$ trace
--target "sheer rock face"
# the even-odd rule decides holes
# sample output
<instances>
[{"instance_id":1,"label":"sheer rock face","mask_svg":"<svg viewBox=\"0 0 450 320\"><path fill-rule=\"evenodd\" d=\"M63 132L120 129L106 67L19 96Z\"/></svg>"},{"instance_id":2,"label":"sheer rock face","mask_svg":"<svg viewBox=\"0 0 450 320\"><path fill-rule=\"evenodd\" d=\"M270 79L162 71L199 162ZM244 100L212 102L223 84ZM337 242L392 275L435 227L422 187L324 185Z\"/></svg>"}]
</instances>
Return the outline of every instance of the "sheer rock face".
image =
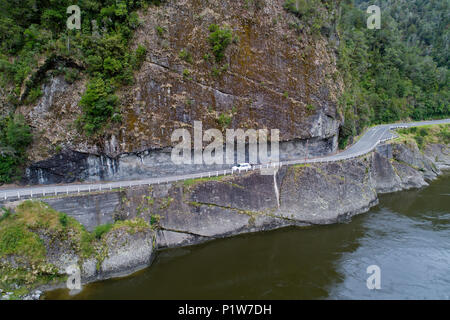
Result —
<instances>
[{"instance_id":1,"label":"sheer rock face","mask_svg":"<svg viewBox=\"0 0 450 320\"><path fill-rule=\"evenodd\" d=\"M172 1L158 8L151 8L142 14L143 26L136 33L136 43L148 44L149 50L146 61L136 76L137 81L133 89L126 92L126 104L137 106L125 113L125 123L118 138L119 141L133 141L136 149L171 145L170 134L174 128L191 127L193 119L203 121L205 129L218 127L217 119L220 114L232 114L231 128L267 128L280 129L282 140L317 137L324 138L336 135L338 126L336 103L341 90L341 83L331 79L336 72L334 52L327 40L299 34L288 27L295 17L282 8L284 1L260 1L260 7L250 4L246 7L242 2L214 0L207 3L203 1ZM215 62L208 39L210 24L229 27L233 32L234 42L225 50L225 58L219 63ZM192 55L188 62L180 58L181 49ZM219 69L224 66L229 67L219 75L213 76L214 68ZM161 36L157 33L158 25L166 30ZM189 77L182 76L185 70L189 71ZM206 60L204 56L210 54L210 59Z\"/></svg>"},{"instance_id":2,"label":"sheer rock face","mask_svg":"<svg viewBox=\"0 0 450 320\"><path fill-rule=\"evenodd\" d=\"M448 169L450 162L450 150L447 145L437 144L432 144L425 147L424 151L420 151L415 143L406 144L394 143L378 147L377 152L374 156L372 164L373 180L378 193L385 193L414 188L420 188L428 185L427 181L433 180L441 173L441 169Z\"/></svg>"},{"instance_id":3,"label":"sheer rock face","mask_svg":"<svg viewBox=\"0 0 450 320\"><path fill-rule=\"evenodd\" d=\"M215 1L168 1L157 7L152 6L139 12L142 24L136 31L132 42L131 51L142 45L147 48L147 56L140 70L134 73L135 83L116 92L120 97L123 120L121 125L110 126L102 137L95 141L90 140L75 130L74 122L81 113L79 102L86 86L85 78L68 85L61 76L50 77L42 86L43 96L33 105L23 106L19 109L27 118L33 128L35 140L28 156L34 162L48 159L65 149L115 158L124 153L135 153L147 150L157 153L163 148L172 146L171 137L174 129L181 128L192 129L193 121L202 121L204 130L215 128L222 130L229 128L256 129L279 129L281 141L311 140L324 141L326 153L337 149L336 137L340 123L337 101L343 89L343 83L337 72L334 44L321 35L307 35L289 27L298 19L283 9L281 0L270 0L245 3L231 0ZM210 34L209 28L211 24L231 28L234 41L226 48L224 60L216 62L208 38ZM218 119L222 115L230 118L230 123L226 126ZM191 54L189 60L180 58L181 49ZM157 27L164 28L162 34L158 34ZM330 10L330 17L336 14Z\"/></svg>"},{"instance_id":4,"label":"sheer rock face","mask_svg":"<svg viewBox=\"0 0 450 320\"><path fill-rule=\"evenodd\" d=\"M96 226L115 221L142 218L153 225L136 233L120 229L108 235L103 242L107 249L101 263L93 258L83 261L82 270L83 281L93 281L128 274L151 264L156 250L196 244L215 239L246 233L277 229L288 226L304 226L330 224L345 221L353 216L367 211L378 203L378 194L426 186L428 181L435 178L441 173L440 169L450 165L450 150L448 145L435 144L427 146L422 153L415 144L394 143L380 146L373 152L359 158L332 163L283 167L272 176L262 175L256 172L217 178L196 180L128 189L118 192L109 192L79 196L56 197L42 200L52 207L75 218L89 230L93 230ZM67 244L62 243L48 251L48 259L61 270L79 260Z\"/></svg>"},{"instance_id":5,"label":"sheer rock face","mask_svg":"<svg viewBox=\"0 0 450 320\"><path fill-rule=\"evenodd\" d=\"M428 181L437 177L440 171L435 164L439 160L442 166L450 164L450 149L444 145L430 145L423 154L413 145L395 144L379 146L376 151L360 158L332 163L283 167L273 176L261 175L257 172L204 180L198 180L130 189L119 192L111 192L103 194L49 199L45 200L49 205L74 217L90 230L102 223L111 222L117 219L132 219L136 217L142 217L149 221L157 221L159 227L156 237L156 246L160 248L191 244L243 233L274 229L291 225L299 226L336 223L368 210L378 203L378 194L426 186ZM418 152L415 158L409 158L410 153ZM429 172L426 168L433 168Z\"/></svg>"}]
</instances>

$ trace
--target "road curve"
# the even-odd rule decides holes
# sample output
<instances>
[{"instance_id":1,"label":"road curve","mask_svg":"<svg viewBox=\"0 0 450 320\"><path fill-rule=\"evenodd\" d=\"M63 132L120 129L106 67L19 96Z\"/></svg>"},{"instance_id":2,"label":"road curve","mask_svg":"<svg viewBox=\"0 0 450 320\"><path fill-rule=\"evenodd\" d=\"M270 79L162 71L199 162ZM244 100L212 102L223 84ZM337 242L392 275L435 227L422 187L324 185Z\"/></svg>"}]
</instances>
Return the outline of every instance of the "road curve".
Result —
<instances>
[{"instance_id":1,"label":"road curve","mask_svg":"<svg viewBox=\"0 0 450 320\"><path fill-rule=\"evenodd\" d=\"M94 192L125 188L142 185L151 185L214 176L234 174L231 170L218 171L190 174L160 178L153 178L138 180L108 182L104 182L93 184L72 184L52 186L40 186L8 189L0 190L0 201L10 201L29 198L35 198L67 194L73 194ZM271 166L275 166L313 163L334 162L358 157L373 151L379 143L395 138L396 136L392 129L429 125L442 124L450 124L450 119L436 120L416 122L379 125L371 128L353 145L340 153L312 159L301 159L283 162L279 164L272 164ZM257 165L252 170L259 170L270 165Z\"/></svg>"}]
</instances>

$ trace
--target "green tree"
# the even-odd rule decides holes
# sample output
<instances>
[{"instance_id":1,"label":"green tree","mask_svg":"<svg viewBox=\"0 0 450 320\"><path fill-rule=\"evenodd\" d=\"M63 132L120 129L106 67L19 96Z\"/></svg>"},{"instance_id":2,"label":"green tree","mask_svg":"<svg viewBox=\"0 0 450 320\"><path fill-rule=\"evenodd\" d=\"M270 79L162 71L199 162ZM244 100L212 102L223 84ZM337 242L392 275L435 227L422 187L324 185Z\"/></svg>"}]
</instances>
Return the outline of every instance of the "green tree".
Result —
<instances>
[{"instance_id":1,"label":"green tree","mask_svg":"<svg viewBox=\"0 0 450 320\"><path fill-rule=\"evenodd\" d=\"M210 33L209 38L209 42L217 62L219 62L223 60L225 54L225 50L232 41L232 33L231 29L227 28L221 28L215 24L211 24L209 28Z\"/></svg>"}]
</instances>

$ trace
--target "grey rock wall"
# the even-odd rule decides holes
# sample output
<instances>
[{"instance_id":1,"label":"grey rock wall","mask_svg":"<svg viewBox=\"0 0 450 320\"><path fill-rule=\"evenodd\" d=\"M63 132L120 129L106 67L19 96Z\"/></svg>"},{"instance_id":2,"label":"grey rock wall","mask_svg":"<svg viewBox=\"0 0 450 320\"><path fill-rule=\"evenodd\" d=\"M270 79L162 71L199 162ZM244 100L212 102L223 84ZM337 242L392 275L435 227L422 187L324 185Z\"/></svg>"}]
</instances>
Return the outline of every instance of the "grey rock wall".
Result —
<instances>
[{"instance_id":1,"label":"grey rock wall","mask_svg":"<svg viewBox=\"0 0 450 320\"><path fill-rule=\"evenodd\" d=\"M77 181L113 181L163 177L209 171L230 169L232 164L216 165L176 165L171 161L171 148L149 150L139 153L122 154L116 158L111 158L105 155L95 155L66 150L48 159L34 163L28 167L22 180L23 184L40 184L71 183ZM297 140L281 142L279 146L280 154L280 161L292 160L304 157L313 157L326 155L337 151L337 136L332 136L328 138L314 138L306 140ZM249 162L248 145L246 151L246 161Z\"/></svg>"},{"instance_id":2,"label":"grey rock wall","mask_svg":"<svg viewBox=\"0 0 450 320\"><path fill-rule=\"evenodd\" d=\"M75 218L90 230L103 223L140 217L153 224L156 230L131 235L127 233L113 234L107 239L108 253L99 267L94 260L83 261L84 278L91 281L130 273L151 263L155 250L196 244L215 239L245 233L276 229L288 226L306 226L342 222L357 214L367 211L378 203L377 194L425 186L441 172L438 167L445 168L450 165L450 149L444 145L432 145L421 151L414 145L393 144L381 146L372 153L357 159L325 164L283 167L273 176L260 175L256 172L207 180L201 180L129 189L117 192L44 200L52 207ZM64 265L77 259L70 254L70 248L62 248L52 253L58 265Z\"/></svg>"},{"instance_id":3,"label":"grey rock wall","mask_svg":"<svg viewBox=\"0 0 450 320\"><path fill-rule=\"evenodd\" d=\"M204 181L195 181L189 184L183 182L130 189L124 191L80 196L46 199L47 203L58 211L65 212L78 220L89 230L93 230L97 225L143 216L147 221L158 219L159 229L157 236L157 246L163 248L190 244L241 233L272 229L292 225L328 224L341 221L368 210L378 203L377 194L422 187L428 185L427 181L436 177L441 172L433 160L439 160L440 166L444 167L450 163L448 146L436 145L429 146L423 154L415 145L391 144L378 147L376 151L358 159L318 165L303 165L280 168L275 177L253 173Z\"/></svg>"}]
</instances>

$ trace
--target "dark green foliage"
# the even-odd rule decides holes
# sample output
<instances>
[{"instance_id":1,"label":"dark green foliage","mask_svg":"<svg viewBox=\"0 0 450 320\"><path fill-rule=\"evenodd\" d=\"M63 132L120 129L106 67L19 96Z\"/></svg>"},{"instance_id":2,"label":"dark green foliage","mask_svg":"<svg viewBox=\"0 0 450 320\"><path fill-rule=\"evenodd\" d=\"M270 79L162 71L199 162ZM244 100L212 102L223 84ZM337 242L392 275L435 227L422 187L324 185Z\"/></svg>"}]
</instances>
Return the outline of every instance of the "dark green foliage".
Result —
<instances>
[{"instance_id":1,"label":"dark green foliage","mask_svg":"<svg viewBox=\"0 0 450 320\"><path fill-rule=\"evenodd\" d=\"M72 68L66 68L64 71L64 77L65 81L71 84L78 80L80 76L80 74L79 70Z\"/></svg>"},{"instance_id":2,"label":"dark green foliage","mask_svg":"<svg viewBox=\"0 0 450 320\"><path fill-rule=\"evenodd\" d=\"M112 92L111 86L101 78L95 78L89 82L87 89L80 102L83 109L83 115L80 121L83 125L83 129L89 134L93 134L103 127L103 124L110 119L117 111L118 98Z\"/></svg>"},{"instance_id":3,"label":"dark green foliage","mask_svg":"<svg viewBox=\"0 0 450 320\"><path fill-rule=\"evenodd\" d=\"M11 216L12 213L10 209L2 208L1 207L0 214L0 222L6 219L10 216Z\"/></svg>"},{"instance_id":4,"label":"dark green foliage","mask_svg":"<svg viewBox=\"0 0 450 320\"><path fill-rule=\"evenodd\" d=\"M5 90L11 109L22 103L33 103L42 95L41 84L45 76L35 79L34 75L37 71L38 61L45 57L47 62L56 57L63 58L64 61L76 61L80 65L85 65L87 69L75 68L71 65L62 66L57 72L63 73L67 82L72 83L86 73L91 79L81 102L83 114L78 121L79 128L88 134L101 133L103 128L111 121L120 121L121 117L118 108L118 100L114 93L120 86L133 83L133 69L138 69L146 58L146 48L139 44L135 53L129 54L129 43L134 29L138 27L140 22L135 11L140 7L150 4L160 5L160 0L103 0L99 1L85 0L74 1L68 0L9 0L0 2L0 87L9 89ZM31 140L28 128L9 118L0 119L1 128L0 163L0 183L11 182L21 174L19 168L25 163L25 150ZM82 13L82 30L66 30L67 8L74 4L79 5ZM7 123L16 123L15 130L20 131L16 137L26 139L21 143L11 143L6 133L12 130ZM97 24L92 24L93 19Z\"/></svg>"},{"instance_id":5,"label":"dark green foliage","mask_svg":"<svg viewBox=\"0 0 450 320\"><path fill-rule=\"evenodd\" d=\"M11 94L10 101L15 104L20 102L33 103L41 94L38 84L34 83L27 97L20 97L25 79L34 72L40 58L55 56L63 57L68 60L83 62L87 67L87 72L93 79L101 78L108 87L106 91L115 91L119 86L133 84L133 68L138 70L145 58L146 52L144 46L139 46L135 54L130 54L128 46L134 29L138 27L140 22L135 11L142 6L150 4L160 5L160 0L103 0L99 1L85 0L76 1L66 0L9 0L0 2L0 86L4 87L13 84L15 89ZM79 5L82 13L82 27L80 31L76 30L70 31L66 30L66 21L69 16L66 12L67 8L74 4ZM92 128L98 128L100 118L95 117L95 123L88 123L92 118L91 114L83 118L88 122L80 128L89 129L88 133L92 133ZM80 73L72 71L65 71L65 79L71 83L78 79ZM112 113L107 111L101 117L103 127L110 119L104 115ZM96 28L91 22L96 21ZM67 48L70 41L70 50ZM105 109L103 105L98 108Z\"/></svg>"},{"instance_id":6,"label":"dark green foliage","mask_svg":"<svg viewBox=\"0 0 450 320\"><path fill-rule=\"evenodd\" d=\"M32 88L29 92L25 100L25 103L28 104L34 103L38 98L42 96L42 92L40 88L38 87L34 88Z\"/></svg>"},{"instance_id":7,"label":"dark green foliage","mask_svg":"<svg viewBox=\"0 0 450 320\"><path fill-rule=\"evenodd\" d=\"M97 239L101 239L104 234L108 233L111 229L113 225L111 224L103 224L105 225L100 225L95 228L94 230L94 234Z\"/></svg>"},{"instance_id":8,"label":"dark green foliage","mask_svg":"<svg viewBox=\"0 0 450 320\"><path fill-rule=\"evenodd\" d=\"M59 220L62 226L65 227L66 227L68 222L68 218L67 214L63 213L59 213Z\"/></svg>"},{"instance_id":9,"label":"dark green foliage","mask_svg":"<svg viewBox=\"0 0 450 320\"><path fill-rule=\"evenodd\" d=\"M338 66L346 84L346 90L340 101L340 107L345 117L345 121L341 129L340 143L343 147L349 138L358 134L369 125L410 119L419 120L430 118L442 118L450 116L450 102L448 60L448 50L443 49L443 39L448 38L448 31L445 27L449 22L448 15L443 14L449 9L445 1L401 0L393 3L357 1L342 5L342 13L339 25L339 30L341 37ZM368 15L364 12L373 3L382 7L382 25L380 30L370 30L365 26Z\"/></svg>"},{"instance_id":10,"label":"dark green foliage","mask_svg":"<svg viewBox=\"0 0 450 320\"><path fill-rule=\"evenodd\" d=\"M158 224L159 222L159 220L156 216L152 215L150 219L150 225L153 226Z\"/></svg>"},{"instance_id":11,"label":"dark green foliage","mask_svg":"<svg viewBox=\"0 0 450 320\"><path fill-rule=\"evenodd\" d=\"M144 45L139 45L134 55L133 66L135 70L139 69L142 65L146 57L147 51L146 47L142 46Z\"/></svg>"},{"instance_id":12,"label":"dark green foliage","mask_svg":"<svg viewBox=\"0 0 450 320\"><path fill-rule=\"evenodd\" d=\"M217 122L223 129L228 127L231 123L232 121L232 117L226 114L222 113L221 113L217 119L216 120Z\"/></svg>"},{"instance_id":13,"label":"dark green foliage","mask_svg":"<svg viewBox=\"0 0 450 320\"><path fill-rule=\"evenodd\" d=\"M4 145L11 147L15 150L20 152L24 152L27 146L31 143L32 139L30 128L25 122L24 118L21 114L17 114L19 115L9 117L4 120L5 125L6 126L2 128L2 132L0 138L0 142Z\"/></svg>"},{"instance_id":14,"label":"dark green foliage","mask_svg":"<svg viewBox=\"0 0 450 320\"><path fill-rule=\"evenodd\" d=\"M107 73L107 75L112 77L113 76L118 74L122 69L122 65L120 60L110 57L106 57L104 60L103 66L103 70Z\"/></svg>"},{"instance_id":15,"label":"dark green foliage","mask_svg":"<svg viewBox=\"0 0 450 320\"><path fill-rule=\"evenodd\" d=\"M30 127L26 124L22 115L18 114L19 115L6 117L0 121L0 183L9 183L20 176L20 166L26 161L25 153L26 149L32 141L32 137Z\"/></svg>"},{"instance_id":16,"label":"dark green foliage","mask_svg":"<svg viewBox=\"0 0 450 320\"><path fill-rule=\"evenodd\" d=\"M225 51L229 44L231 44L233 35L231 30L227 27L221 28L215 24L211 24L209 28L210 33L209 38L209 42L216 59L216 63L222 61L225 55Z\"/></svg>"}]
</instances>

